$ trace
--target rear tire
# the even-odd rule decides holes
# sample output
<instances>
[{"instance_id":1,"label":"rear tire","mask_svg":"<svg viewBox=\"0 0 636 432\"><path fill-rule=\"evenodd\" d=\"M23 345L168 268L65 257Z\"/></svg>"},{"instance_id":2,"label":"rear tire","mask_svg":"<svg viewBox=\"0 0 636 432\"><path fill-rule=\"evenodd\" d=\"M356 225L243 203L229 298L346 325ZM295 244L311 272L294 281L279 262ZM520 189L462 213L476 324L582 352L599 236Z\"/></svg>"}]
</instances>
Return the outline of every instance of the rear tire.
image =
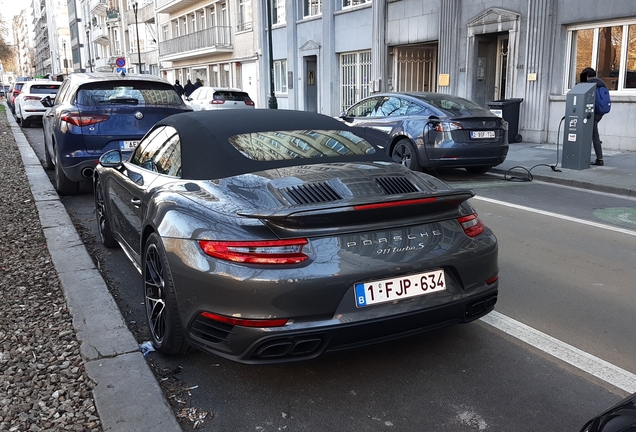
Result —
<instances>
[{"instance_id":1,"label":"rear tire","mask_svg":"<svg viewBox=\"0 0 636 432\"><path fill-rule=\"evenodd\" d=\"M31 126L31 120L29 119L25 119L23 117L20 123L22 128L30 128Z\"/></svg>"},{"instance_id":2,"label":"rear tire","mask_svg":"<svg viewBox=\"0 0 636 432\"><path fill-rule=\"evenodd\" d=\"M79 183L73 181L69 179L63 171L61 164L61 160L58 152L54 149L55 155L55 167L55 188L59 195L65 196L66 195L77 195L79 191Z\"/></svg>"},{"instance_id":3,"label":"rear tire","mask_svg":"<svg viewBox=\"0 0 636 432\"><path fill-rule=\"evenodd\" d=\"M392 150L391 155L392 159L396 162L401 164L406 167L414 171L421 171L422 168L419 162L417 151L409 139L400 139L395 145Z\"/></svg>"},{"instance_id":4,"label":"rear tire","mask_svg":"<svg viewBox=\"0 0 636 432\"><path fill-rule=\"evenodd\" d=\"M474 166L470 167L465 167L466 171L472 174L483 174L489 171L492 167L493 166Z\"/></svg>"},{"instance_id":5,"label":"rear tire","mask_svg":"<svg viewBox=\"0 0 636 432\"><path fill-rule=\"evenodd\" d=\"M95 185L94 195L95 203L96 220L101 241L104 246L108 248L113 248L117 246L117 243L113 237L106 211L104 196L100 178L97 177Z\"/></svg>"},{"instance_id":6,"label":"rear tire","mask_svg":"<svg viewBox=\"0 0 636 432\"><path fill-rule=\"evenodd\" d=\"M143 264L144 301L148 326L152 343L156 350L163 354L169 355L187 352L190 347L185 339L178 311L175 289L173 280L162 241L156 233L152 233L149 237L144 248L142 266Z\"/></svg>"},{"instance_id":7,"label":"rear tire","mask_svg":"<svg viewBox=\"0 0 636 432\"><path fill-rule=\"evenodd\" d=\"M47 170L53 170L55 166L54 165L50 154L47 146L45 141L44 145L45 157L45 161L44 168Z\"/></svg>"}]
</instances>

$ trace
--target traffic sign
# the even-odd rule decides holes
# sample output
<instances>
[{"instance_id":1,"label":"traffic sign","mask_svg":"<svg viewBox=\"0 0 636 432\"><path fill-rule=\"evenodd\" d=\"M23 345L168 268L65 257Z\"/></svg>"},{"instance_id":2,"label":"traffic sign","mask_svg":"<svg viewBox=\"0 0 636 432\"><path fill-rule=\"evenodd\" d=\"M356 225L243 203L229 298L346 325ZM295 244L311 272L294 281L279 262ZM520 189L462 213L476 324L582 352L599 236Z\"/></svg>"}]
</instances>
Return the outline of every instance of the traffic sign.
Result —
<instances>
[{"instance_id":1,"label":"traffic sign","mask_svg":"<svg viewBox=\"0 0 636 432\"><path fill-rule=\"evenodd\" d=\"M127 69L125 68L116 68L116 73L127 73Z\"/></svg>"},{"instance_id":2,"label":"traffic sign","mask_svg":"<svg viewBox=\"0 0 636 432\"><path fill-rule=\"evenodd\" d=\"M126 65L126 61L125 58L121 57L120 57L116 59L116 65L118 68L122 68Z\"/></svg>"}]
</instances>

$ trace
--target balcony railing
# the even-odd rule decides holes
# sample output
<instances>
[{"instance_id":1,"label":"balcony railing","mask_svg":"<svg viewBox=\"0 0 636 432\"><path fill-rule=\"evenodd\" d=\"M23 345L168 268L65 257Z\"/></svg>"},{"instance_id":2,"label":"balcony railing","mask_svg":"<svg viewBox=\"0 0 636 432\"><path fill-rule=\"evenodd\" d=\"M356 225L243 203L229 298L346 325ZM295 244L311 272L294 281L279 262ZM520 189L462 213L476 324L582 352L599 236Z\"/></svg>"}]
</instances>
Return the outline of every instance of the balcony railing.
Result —
<instances>
[{"instance_id":1,"label":"balcony railing","mask_svg":"<svg viewBox=\"0 0 636 432\"><path fill-rule=\"evenodd\" d=\"M187 57L187 52L207 48L219 48L217 47L231 48L231 26L218 26L192 33L165 41L159 43L159 56L165 56L184 53Z\"/></svg>"},{"instance_id":2,"label":"balcony railing","mask_svg":"<svg viewBox=\"0 0 636 432\"><path fill-rule=\"evenodd\" d=\"M91 3L91 8L90 13L93 15L106 15L107 9L108 11L109 6L106 0L93 0Z\"/></svg>"},{"instance_id":3,"label":"balcony railing","mask_svg":"<svg viewBox=\"0 0 636 432\"><path fill-rule=\"evenodd\" d=\"M105 24L100 26L93 27L91 36L93 42L101 45L109 45L109 37L108 30Z\"/></svg>"}]
</instances>

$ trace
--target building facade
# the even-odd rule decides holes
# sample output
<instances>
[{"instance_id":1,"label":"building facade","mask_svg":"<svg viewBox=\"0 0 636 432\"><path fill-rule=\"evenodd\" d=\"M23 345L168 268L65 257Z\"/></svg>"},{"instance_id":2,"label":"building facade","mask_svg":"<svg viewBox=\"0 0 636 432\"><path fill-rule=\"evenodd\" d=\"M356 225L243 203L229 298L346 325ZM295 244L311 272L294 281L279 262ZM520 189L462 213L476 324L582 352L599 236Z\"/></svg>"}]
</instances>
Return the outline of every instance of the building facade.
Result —
<instances>
[{"instance_id":1,"label":"building facade","mask_svg":"<svg viewBox=\"0 0 636 432\"><path fill-rule=\"evenodd\" d=\"M590 0L518 0L496 1L472 0L338 0L327 2L320 0L273 0L272 29L275 89L279 107L315 111L335 116L363 97L378 91L430 91L456 94L486 106L489 101L521 97L520 131L525 142L556 142L561 119L564 114L566 94L576 84L581 69L593 66L611 90L612 110L599 125L605 148L636 151L636 3L632 0L617 0L603 4ZM264 54L260 68L266 82L269 78L269 67ZM259 87L261 99L267 97L270 87L262 82ZM260 13L261 27L267 28L267 14Z\"/></svg>"},{"instance_id":2,"label":"building facade","mask_svg":"<svg viewBox=\"0 0 636 432\"><path fill-rule=\"evenodd\" d=\"M178 80L184 85L189 79L193 83L199 78L204 85L241 88L249 93L260 108L261 104L259 100L259 75L260 43L262 29L255 17L255 8L253 0L156 0L156 5L159 47L158 58L162 76L172 82Z\"/></svg>"}]
</instances>

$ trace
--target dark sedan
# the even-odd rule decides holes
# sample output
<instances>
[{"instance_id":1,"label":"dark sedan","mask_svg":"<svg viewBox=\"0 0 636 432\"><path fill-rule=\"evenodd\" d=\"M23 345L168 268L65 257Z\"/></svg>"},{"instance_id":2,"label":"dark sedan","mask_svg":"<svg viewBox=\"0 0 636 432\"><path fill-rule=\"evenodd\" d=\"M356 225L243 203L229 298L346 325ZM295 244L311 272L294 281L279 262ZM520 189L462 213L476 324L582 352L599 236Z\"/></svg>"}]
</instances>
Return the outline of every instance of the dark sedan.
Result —
<instances>
[{"instance_id":1,"label":"dark sedan","mask_svg":"<svg viewBox=\"0 0 636 432\"><path fill-rule=\"evenodd\" d=\"M428 174L414 172L395 162L371 142L366 129L349 127L335 119L310 112L275 110L223 110L178 114L162 120L145 136L130 158L124 158L119 148L103 154L93 178L97 221L103 244L108 247L121 246L142 275L144 299L152 342L157 350L168 355L186 351L190 345L244 363L281 362L313 358L326 351L353 347L408 335L451 324L473 321L493 310L498 291L497 238L480 220L468 200L475 194L470 190L454 189Z\"/></svg>"},{"instance_id":2,"label":"dark sedan","mask_svg":"<svg viewBox=\"0 0 636 432\"><path fill-rule=\"evenodd\" d=\"M485 173L491 168L504 162L508 152L507 123L499 117L470 101L455 96L437 93L386 93L371 96L362 100L341 114L340 118L348 125L373 128L387 134L386 150L392 159L414 170L435 169L445 167L464 168L471 173Z\"/></svg>"},{"instance_id":3,"label":"dark sedan","mask_svg":"<svg viewBox=\"0 0 636 432\"><path fill-rule=\"evenodd\" d=\"M149 129L158 121L172 114L190 111L171 84L161 78L149 75L122 75L110 73L75 73L68 76L62 84L54 100L47 96L40 101L48 109L43 116L43 129L45 153L45 168L55 170L55 188L60 195L72 195L78 193L80 183L90 181L99 157L106 151L117 148L126 153L130 153Z\"/></svg>"}]
</instances>

